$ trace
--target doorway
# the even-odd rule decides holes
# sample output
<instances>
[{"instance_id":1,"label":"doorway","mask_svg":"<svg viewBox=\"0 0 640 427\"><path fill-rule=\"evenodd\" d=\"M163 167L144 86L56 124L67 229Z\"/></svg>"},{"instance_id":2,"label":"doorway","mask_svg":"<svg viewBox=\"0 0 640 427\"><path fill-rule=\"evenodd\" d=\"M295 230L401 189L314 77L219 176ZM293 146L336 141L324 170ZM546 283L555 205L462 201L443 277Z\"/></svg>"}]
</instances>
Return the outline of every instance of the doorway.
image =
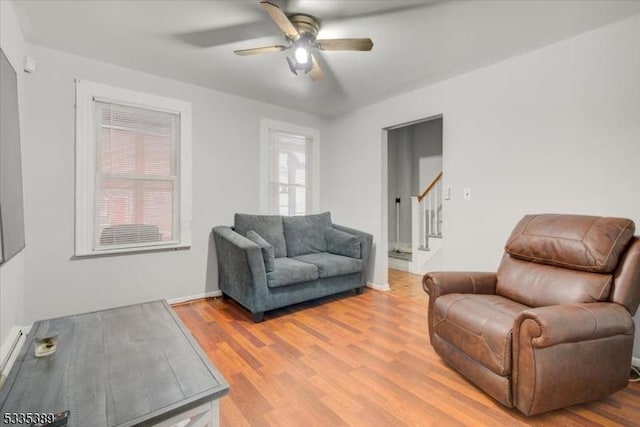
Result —
<instances>
[{"instance_id":1,"label":"doorway","mask_svg":"<svg viewBox=\"0 0 640 427\"><path fill-rule=\"evenodd\" d=\"M397 270L412 271L412 264L415 260L416 234L420 230L414 230L415 220L412 216L412 210L416 211L412 199L422 194L439 174L442 170L443 134L443 120L442 115L393 127L387 129L387 214L388 258L389 267Z\"/></svg>"}]
</instances>

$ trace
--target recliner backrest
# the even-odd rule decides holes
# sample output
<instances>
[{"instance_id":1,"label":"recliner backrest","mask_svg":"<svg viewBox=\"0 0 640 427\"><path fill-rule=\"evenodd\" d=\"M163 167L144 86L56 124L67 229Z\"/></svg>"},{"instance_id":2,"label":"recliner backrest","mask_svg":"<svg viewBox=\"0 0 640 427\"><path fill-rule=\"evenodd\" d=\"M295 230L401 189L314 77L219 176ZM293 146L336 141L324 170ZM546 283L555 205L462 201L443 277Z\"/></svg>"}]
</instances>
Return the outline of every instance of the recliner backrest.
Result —
<instances>
[{"instance_id":1,"label":"recliner backrest","mask_svg":"<svg viewBox=\"0 0 640 427\"><path fill-rule=\"evenodd\" d=\"M524 304L535 307L559 304L584 303L610 300L610 295L617 295L620 300L629 300L628 310L633 307L633 301L638 302L639 296L634 300L635 293L626 289L634 287L634 277L640 273L631 269L619 272L619 263L633 236L636 227L630 219L578 215L543 214L539 215L526 215L515 227L505 246L506 253L498 270L496 293ZM613 283L620 278L623 283ZM635 279L635 287L640 286Z\"/></svg>"}]
</instances>

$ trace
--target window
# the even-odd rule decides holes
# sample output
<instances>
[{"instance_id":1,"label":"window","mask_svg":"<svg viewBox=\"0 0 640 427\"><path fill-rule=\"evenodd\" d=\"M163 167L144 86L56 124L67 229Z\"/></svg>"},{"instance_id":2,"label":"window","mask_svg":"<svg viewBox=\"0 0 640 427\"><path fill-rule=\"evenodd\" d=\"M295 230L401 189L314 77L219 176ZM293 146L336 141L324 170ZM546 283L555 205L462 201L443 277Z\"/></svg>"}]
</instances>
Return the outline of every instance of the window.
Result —
<instances>
[{"instance_id":1,"label":"window","mask_svg":"<svg viewBox=\"0 0 640 427\"><path fill-rule=\"evenodd\" d=\"M190 189L191 107L189 103L78 80L76 90L76 254L80 256L167 248L188 247L190 243Z\"/></svg>"},{"instance_id":2,"label":"window","mask_svg":"<svg viewBox=\"0 0 640 427\"><path fill-rule=\"evenodd\" d=\"M261 188L261 211L268 214L291 215L304 215L318 210L318 170L319 138L317 130L305 128L264 119L261 126L261 155L262 159Z\"/></svg>"}]
</instances>

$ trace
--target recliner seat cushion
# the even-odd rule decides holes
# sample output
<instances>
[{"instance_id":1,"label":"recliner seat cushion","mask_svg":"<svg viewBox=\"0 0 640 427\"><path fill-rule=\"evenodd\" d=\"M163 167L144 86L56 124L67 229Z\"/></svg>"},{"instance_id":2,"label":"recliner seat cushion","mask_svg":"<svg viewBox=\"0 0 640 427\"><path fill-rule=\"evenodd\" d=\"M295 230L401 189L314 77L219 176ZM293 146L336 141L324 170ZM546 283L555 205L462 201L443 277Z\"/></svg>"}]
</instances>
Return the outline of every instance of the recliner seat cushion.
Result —
<instances>
[{"instance_id":1,"label":"recliner seat cushion","mask_svg":"<svg viewBox=\"0 0 640 427\"><path fill-rule=\"evenodd\" d=\"M259 234L266 241L273 246L274 252L274 256L278 258L287 256L287 250L284 235L282 216L276 215L255 215L236 213L234 219L235 231L246 237L248 231L252 230Z\"/></svg>"},{"instance_id":2,"label":"recliner seat cushion","mask_svg":"<svg viewBox=\"0 0 640 427\"><path fill-rule=\"evenodd\" d=\"M498 375L507 376L511 374L512 332L514 321L518 314L530 307L507 299L497 295L477 294L447 294L436 298L434 309L434 322L433 327L434 333Z\"/></svg>"},{"instance_id":3,"label":"recliner seat cushion","mask_svg":"<svg viewBox=\"0 0 640 427\"><path fill-rule=\"evenodd\" d=\"M620 256L633 236L635 229L635 223L629 219L621 218L575 215L543 214L541 215L525 215L516 226L508 240L505 249L511 256L528 261L562 267L576 270L600 273L612 273L617 265Z\"/></svg>"},{"instance_id":4,"label":"recliner seat cushion","mask_svg":"<svg viewBox=\"0 0 640 427\"><path fill-rule=\"evenodd\" d=\"M271 288L296 284L318 279L318 267L312 264L306 263L289 258L284 257L274 259L274 270L267 273L267 286Z\"/></svg>"},{"instance_id":5,"label":"recliner seat cushion","mask_svg":"<svg viewBox=\"0 0 640 427\"><path fill-rule=\"evenodd\" d=\"M331 227L331 219L329 211L320 214L297 216L286 216L282 217L287 256L294 257L310 253L327 252L327 247L325 236L325 232L327 228Z\"/></svg>"},{"instance_id":6,"label":"recliner seat cushion","mask_svg":"<svg viewBox=\"0 0 640 427\"><path fill-rule=\"evenodd\" d=\"M363 264L362 260L329 253L314 253L312 254L303 255L293 258L297 261L311 264L317 267L319 277L324 278L337 276L356 273L360 273L363 268Z\"/></svg>"}]
</instances>

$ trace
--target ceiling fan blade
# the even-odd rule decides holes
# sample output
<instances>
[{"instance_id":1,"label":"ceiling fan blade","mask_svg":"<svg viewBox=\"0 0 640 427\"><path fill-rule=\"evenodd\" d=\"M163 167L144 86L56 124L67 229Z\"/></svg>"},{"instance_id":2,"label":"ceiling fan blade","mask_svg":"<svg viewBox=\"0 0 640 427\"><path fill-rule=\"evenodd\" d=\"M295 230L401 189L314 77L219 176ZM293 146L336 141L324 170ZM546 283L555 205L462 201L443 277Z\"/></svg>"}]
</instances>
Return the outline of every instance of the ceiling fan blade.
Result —
<instances>
[{"instance_id":1,"label":"ceiling fan blade","mask_svg":"<svg viewBox=\"0 0 640 427\"><path fill-rule=\"evenodd\" d=\"M345 50L358 51L370 51L373 46L372 40L368 38L347 38L345 39L333 39L317 40L316 45L319 50L335 51Z\"/></svg>"},{"instance_id":2,"label":"ceiling fan blade","mask_svg":"<svg viewBox=\"0 0 640 427\"><path fill-rule=\"evenodd\" d=\"M268 46L256 48L238 50L233 51L236 55L245 56L264 53L282 51L287 49L287 46L277 45L271 45L273 46Z\"/></svg>"},{"instance_id":3,"label":"ceiling fan blade","mask_svg":"<svg viewBox=\"0 0 640 427\"><path fill-rule=\"evenodd\" d=\"M267 1L261 1L262 6L283 33L290 39L297 40L300 36L296 28L295 27L281 9L276 5Z\"/></svg>"},{"instance_id":4,"label":"ceiling fan blade","mask_svg":"<svg viewBox=\"0 0 640 427\"><path fill-rule=\"evenodd\" d=\"M310 55L312 62L312 67L309 73L310 76L313 81L319 81L323 79L324 75L324 73L318 62L313 54L310 54Z\"/></svg>"},{"instance_id":5,"label":"ceiling fan blade","mask_svg":"<svg viewBox=\"0 0 640 427\"><path fill-rule=\"evenodd\" d=\"M245 23L229 26L212 28L191 32L175 34L175 37L185 43L200 47L213 47L247 40L261 38L273 34L273 23L266 20Z\"/></svg>"}]
</instances>

